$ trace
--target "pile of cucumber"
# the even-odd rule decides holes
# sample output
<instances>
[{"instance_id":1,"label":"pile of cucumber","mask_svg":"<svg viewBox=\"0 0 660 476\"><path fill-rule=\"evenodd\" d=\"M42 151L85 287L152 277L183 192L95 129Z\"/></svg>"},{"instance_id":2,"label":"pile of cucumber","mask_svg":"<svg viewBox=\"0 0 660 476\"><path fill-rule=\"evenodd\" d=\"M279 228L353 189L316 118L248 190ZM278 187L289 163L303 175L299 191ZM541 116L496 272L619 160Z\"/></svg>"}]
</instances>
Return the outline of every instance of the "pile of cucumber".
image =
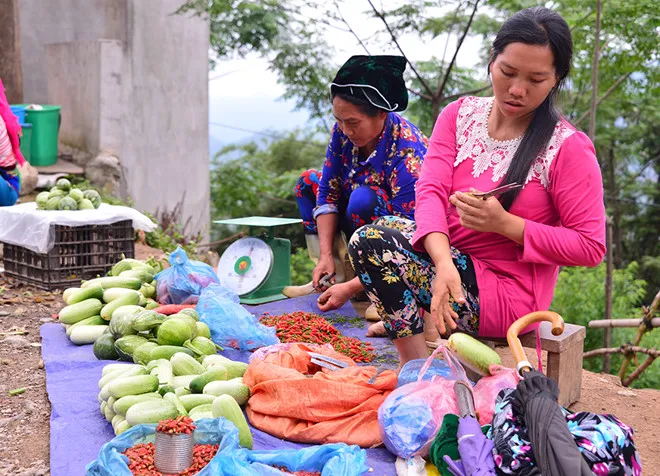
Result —
<instances>
[{"instance_id":1,"label":"pile of cucumber","mask_svg":"<svg viewBox=\"0 0 660 476\"><path fill-rule=\"evenodd\" d=\"M233 422L239 430L239 443L244 447L252 449L252 436L240 406L246 404L250 395L249 389L243 382L242 378L249 365L233 361L217 354L204 357L200 361L185 353L175 353L168 359L153 360L146 365L134 364L109 364L104 367L98 384L100 389L98 397L101 413L112 425L117 436L136 424L157 423L162 420L184 415L194 419L223 417Z\"/></svg>"},{"instance_id":2,"label":"pile of cucumber","mask_svg":"<svg viewBox=\"0 0 660 476\"><path fill-rule=\"evenodd\" d=\"M66 289L63 294L63 299L66 305L59 313L59 321L65 328L70 341L78 345L93 344L107 329L115 310L126 305L138 306L142 309L152 309L157 307L154 275L163 268L151 258L147 261L124 259L114 265L108 276L97 278L82 282L80 287Z\"/></svg>"}]
</instances>

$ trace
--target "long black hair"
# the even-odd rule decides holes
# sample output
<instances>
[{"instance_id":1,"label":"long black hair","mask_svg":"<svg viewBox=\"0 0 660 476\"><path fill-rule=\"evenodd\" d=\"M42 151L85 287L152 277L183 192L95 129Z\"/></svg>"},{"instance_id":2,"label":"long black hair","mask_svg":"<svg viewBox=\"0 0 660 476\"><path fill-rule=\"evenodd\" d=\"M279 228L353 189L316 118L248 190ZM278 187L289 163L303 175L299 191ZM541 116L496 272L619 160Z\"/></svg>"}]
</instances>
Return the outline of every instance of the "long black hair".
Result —
<instances>
[{"instance_id":1,"label":"long black hair","mask_svg":"<svg viewBox=\"0 0 660 476\"><path fill-rule=\"evenodd\" d=\"M547 145L553 133L556 124L560 119L560 113L556 105L557 94L569 73L573 51L571 33L567 23L561 16L548 8L534 7L519 11L506 21L498 32L494 41L488 71L496 58L508 44L517 42L532 45L550 45L554 58L554 65L558 81L541 105L536 109L533 119L525 132L513 158L502 184L506 184L514 182L524 184L531 168L538 155ZM504 208L508 210L520 192L520 188L502 195L501 201Z\"/></svg>"}]
</instances>

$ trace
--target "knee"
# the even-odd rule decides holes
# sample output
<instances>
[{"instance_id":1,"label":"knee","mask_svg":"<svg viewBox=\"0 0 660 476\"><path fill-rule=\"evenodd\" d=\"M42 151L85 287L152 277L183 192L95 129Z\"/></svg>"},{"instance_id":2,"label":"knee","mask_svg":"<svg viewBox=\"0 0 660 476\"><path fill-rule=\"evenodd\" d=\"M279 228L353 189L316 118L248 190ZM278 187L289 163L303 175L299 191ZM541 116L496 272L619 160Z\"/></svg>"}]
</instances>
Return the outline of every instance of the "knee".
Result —
<instances>
[{"instance_id":1,"label":"knee","mask_svg":"<svg viewBox=\"0 0 660 476\"><path fill-rule=\"evenodd\" d=\"M373 225L378 226L393 228L395 228L391 225L400 218L399 217L391 215L385 215L387 216L382 216L377 218L373 223Z\"/></svg>"},{"instance_id":2,"label":"knee","mask_svg":"<svg viewBox=\"0 0 660 476\"><path fill-rule=\"evenodd\" d=\"M320 180L321 173L314 169L309 169L301 173L296 182L296 189L306 186L312 187L315 183L317 186Z\"/></svg>"},{"instance_id":3,"label":"knee","mask_svg":"<svg viewBox=\"0 0 660 476\"><path fill-rule=\"evenodd\" d=\"M365 186L360 186L351 192L347 207L347 212L349 216L354 214L363 217L370 217L376 215L375 212L379 205L379 192L385 193L377 187Z\"/></svg>"}]
</instances>

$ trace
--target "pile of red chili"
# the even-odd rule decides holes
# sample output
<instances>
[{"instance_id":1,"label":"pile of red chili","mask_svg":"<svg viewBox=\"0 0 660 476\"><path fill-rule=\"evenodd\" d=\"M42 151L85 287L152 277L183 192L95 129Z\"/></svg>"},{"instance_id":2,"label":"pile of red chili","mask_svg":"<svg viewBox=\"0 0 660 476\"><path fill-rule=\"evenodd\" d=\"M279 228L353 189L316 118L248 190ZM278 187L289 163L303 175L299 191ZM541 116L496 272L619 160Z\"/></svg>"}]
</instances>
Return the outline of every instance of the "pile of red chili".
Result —
<instances>
[{"instance_id":1,"label":"pile of red chili","mask_svg":"<svg viewBox=\"0 0 660 476\"><path fill-rule=\"evenodd\" d=\"M344 336L325 319L313 313L297 311L292 313L276 316L272 316L267 313L262 316L260 320L262 324L276 328L276 333L281 342L296 342L320 344L330 344L338 352L343 353L357 362L371 362L375 357L374 348L356 338Z\"/></svg>"},{"instance_id":2,"label":"pile of red chili","mask_svg":"<svg viewBox=\"0 0 660 476\"><path fill-rule=\"evenodd\" d=\"M138 444L126 450L124 453L129 459L129 469L133 475L148 476L162 476L162 473L156 469L154 460L155 456L155 447L154 443L148 443L146 444ZM198 444L193 447L193 462L191 466L177 476L192 476L202 470L211 460L216 455L219 445L202 445ZM181 416L174 419L161 420L157 427L157 431L172 434L188 434L194 431L195 427L193 420L185 416Z\"/></svg>"},{"instance_id":3,"label":"pile of red chili","mask_svg":"<svg viewBox=\"0 0 660 476\"><path fill-rule=\"evenodd\" d=\"M179 416L179 417L172 419L161 420L156 428L157 432L172 434L189 434L193 432L196 427L192 419L187 416Z\"/></svg>"},{"instance_id":4,"label":"pile of red chili","mask_svg":"<svg viewBox=\"0 0 660 476\"><path fill-rule=\"evenodd\" d=\"M138 444L131 448L127 449L124 453L129 459L129 468L133 475L148 476L162 476L162 473L157 470L154 463L155 449L154 443L148 443L146 444ZM179 476L191 476L202 470L216 454L219 445L195 445L193 451L193 464L185 471L179 474Z\"/></svg>"}]
</instances>

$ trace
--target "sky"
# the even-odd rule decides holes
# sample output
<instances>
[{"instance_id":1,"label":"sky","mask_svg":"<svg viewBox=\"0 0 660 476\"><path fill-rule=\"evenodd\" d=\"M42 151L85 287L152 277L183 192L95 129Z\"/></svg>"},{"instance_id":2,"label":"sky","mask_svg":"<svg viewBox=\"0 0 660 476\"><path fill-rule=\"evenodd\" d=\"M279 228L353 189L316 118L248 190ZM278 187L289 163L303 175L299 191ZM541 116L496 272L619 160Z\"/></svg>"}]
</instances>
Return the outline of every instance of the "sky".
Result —
<instances>
[{"instance_id":1,"label":"sky","mask_svg":"<svg viewBox=\"0 0 660 476\"><path fill-rule=\"evenodd\" d=\"M212 153L221 145L248 140L255 137L255 131L285 131L304 126L310 118L305 111L294 111L294 102L280 100L285 90L277 81L277 74L268 70L268 61L254 55L244 59L223 60L209 75L209 131ZM365 14L366 9L370 9L367 0L352 0L349 5L342 6L341 13L355 31L363 38L384 29L382 22ZM413 35L399 39L402 49L412 61L428 59L433 56L442 57L446 42L446 35L425 43ZM334 47L333 61L338 67L352 55L365 53L354 37L348 32L330 29L325 37ZM458 65L464 67L474 66L479 59L480 40L468 37L463 44L457 60ZM400 54L394 45L381 43L368 45L371 54ZM450 40L447 50L447 61L453 55L456 43L456 36ZM383 0L387 7L406 2L393 0Z\"/></svg>"}]
</instances>

